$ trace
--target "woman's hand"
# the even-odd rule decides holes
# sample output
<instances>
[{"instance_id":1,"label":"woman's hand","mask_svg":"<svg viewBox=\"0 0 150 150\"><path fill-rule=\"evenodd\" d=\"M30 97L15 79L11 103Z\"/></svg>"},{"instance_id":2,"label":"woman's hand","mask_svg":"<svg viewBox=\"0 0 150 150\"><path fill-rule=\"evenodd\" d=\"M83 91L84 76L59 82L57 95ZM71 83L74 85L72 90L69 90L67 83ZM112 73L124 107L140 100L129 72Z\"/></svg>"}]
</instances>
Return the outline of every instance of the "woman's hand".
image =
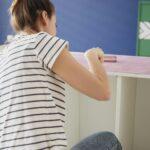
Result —
<instances>
[{"instance_id":1,"label":"woman's hand","mask_svg":"<svg viewBox=\"0 0 150 150\"><path fill-rule=\"evenodd\" d=\"M86 58L95 57L95 59L101 60L100 61L102 64L104 61L104 53L102 49L98 47L97 48L93 48L88 50L84 53L84 55Z\"/></svg>"}]
</instances>

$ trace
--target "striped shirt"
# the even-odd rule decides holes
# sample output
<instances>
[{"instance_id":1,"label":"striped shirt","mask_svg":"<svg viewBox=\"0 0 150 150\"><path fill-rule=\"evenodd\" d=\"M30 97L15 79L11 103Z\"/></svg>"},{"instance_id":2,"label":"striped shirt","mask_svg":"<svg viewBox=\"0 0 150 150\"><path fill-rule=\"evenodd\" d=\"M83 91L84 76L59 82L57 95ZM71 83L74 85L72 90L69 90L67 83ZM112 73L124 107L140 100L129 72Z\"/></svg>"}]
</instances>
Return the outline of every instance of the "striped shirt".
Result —
<instances>
[{"instance_id":1,"label":"striped shirt","mask_svg":"<svg viewBox=\"0 0 150 150\"><path fill-rule=\"evenodd\" d=\"M0 150L67 150L67 142L64 125L65 125L65 81L51 70L54 63L61 52L65 46L69 46L68 41L61 39L56 36L52 36L45 32L38 32L40 33L29 35L17 34L4 50L5 53L0 57Z\"/></svg>"}]
</instances>

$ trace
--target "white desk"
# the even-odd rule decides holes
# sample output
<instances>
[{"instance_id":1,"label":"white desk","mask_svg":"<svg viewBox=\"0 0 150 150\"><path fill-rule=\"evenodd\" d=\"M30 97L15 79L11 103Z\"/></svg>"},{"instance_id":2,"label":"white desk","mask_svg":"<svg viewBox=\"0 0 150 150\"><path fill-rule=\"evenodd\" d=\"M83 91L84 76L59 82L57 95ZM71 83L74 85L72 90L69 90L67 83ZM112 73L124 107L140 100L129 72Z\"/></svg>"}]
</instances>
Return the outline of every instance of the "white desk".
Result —
<instances>
[{"instance_id":1,"label":"white desk","mask_svg":"<svg viewBox=\"0 0 150 150\"><path fill-rule=\"evenodd\" d=\"M129 56L125 56L117 55L118 59L118 63L105 63L104 65L107 71L108 72L112 95L110 100L106 102L101 101L97 101L79 92L68 85L67 86L67 124L66 128L70 147L75 144L83 138L95 132L106 131L110 131L116 134L121 142L124 150L150 150L150 108L150 58L146 57ZM73 55L83 66L88 67L87 63L82 53L78 52L72 52Z\"/></svg>"}]
</instances>

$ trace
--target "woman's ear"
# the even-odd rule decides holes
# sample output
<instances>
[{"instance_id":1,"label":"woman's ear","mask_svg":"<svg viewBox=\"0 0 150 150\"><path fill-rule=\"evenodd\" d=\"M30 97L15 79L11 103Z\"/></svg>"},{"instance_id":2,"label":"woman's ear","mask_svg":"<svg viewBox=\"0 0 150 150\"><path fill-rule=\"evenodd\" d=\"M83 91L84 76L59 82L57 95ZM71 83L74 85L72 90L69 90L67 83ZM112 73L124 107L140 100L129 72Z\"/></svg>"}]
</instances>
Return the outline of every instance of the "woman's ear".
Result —
<instances>
[{"instance_id":1,"label":"woman's ear","mask_svg":"<svg viewBox=\"0 0 150 150\"><path fill-rule=\"evenodd\" d=\"M42 11L40 18L42 24L45 26L47 25L48 15L46 11Z\"/></svg>"}]
</instances>

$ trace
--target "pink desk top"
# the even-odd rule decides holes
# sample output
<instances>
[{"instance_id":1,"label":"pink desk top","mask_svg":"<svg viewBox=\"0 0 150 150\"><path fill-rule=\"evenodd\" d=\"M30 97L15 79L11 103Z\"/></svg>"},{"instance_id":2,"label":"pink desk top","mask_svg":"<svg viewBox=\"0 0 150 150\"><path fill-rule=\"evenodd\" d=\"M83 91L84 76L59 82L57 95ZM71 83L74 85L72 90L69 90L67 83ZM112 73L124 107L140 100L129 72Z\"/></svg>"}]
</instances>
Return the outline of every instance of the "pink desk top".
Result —
<instances>
[{"instance_id":1,"label":"pink desk top","mask_svg":"<svg viewBox=\"0 0 150 150\"><path fill-rule=\"evenodd\" d=\"M105 68L108 73L123 74L133 74L137 75L146 76L149 78L150 78L150 57L144 57L134 56L120 55L116 55L117 57L117 61L116 63L104 62L104 64L103 64ZM83 54L85 53L79 52L71 52L76 59L83 65L87 68L88 66L87 62ZM112 55L114 55L113 53Z\"/></svg>"}]
</instances>

